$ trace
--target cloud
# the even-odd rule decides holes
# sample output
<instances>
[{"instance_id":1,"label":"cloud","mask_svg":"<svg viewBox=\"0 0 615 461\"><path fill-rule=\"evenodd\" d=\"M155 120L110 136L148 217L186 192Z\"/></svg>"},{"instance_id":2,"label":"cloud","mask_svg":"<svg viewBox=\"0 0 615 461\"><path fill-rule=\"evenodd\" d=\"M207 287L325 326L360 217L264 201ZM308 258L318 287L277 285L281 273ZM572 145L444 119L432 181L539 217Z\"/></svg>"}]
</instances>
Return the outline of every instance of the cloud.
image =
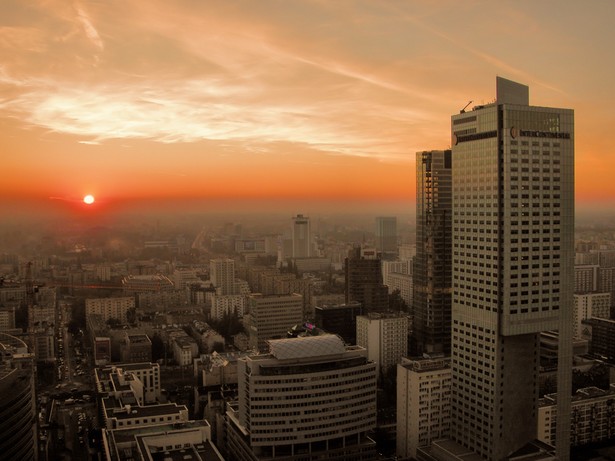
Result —
<instances>
[{"instance_id":1,"label":"cloud","mask_svg":"<svg viewBox=\"0 0 615 461\"><path fill-rule=\"evenodd\" d=\"M76 5L77 18L83 28L85 34L88 38L99 50L104 51L104 45L102 40L97 30L94 26L90 17L85 10L81 5Z\"/></svg>"}]
</instances>

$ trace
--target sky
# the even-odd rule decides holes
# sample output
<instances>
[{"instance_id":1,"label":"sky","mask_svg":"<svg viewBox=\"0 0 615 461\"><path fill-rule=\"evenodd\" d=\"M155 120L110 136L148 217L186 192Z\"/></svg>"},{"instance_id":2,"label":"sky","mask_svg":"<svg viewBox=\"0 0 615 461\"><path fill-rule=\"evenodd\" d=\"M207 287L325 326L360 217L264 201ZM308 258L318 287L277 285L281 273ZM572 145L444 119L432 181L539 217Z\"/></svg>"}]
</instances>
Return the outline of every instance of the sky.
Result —
<instances>
[{"instance_id":1,"label":"sky","mask_svg":"<svg viewBox=\"0 0 615 461\"><path fill-rule=\"evenodd\" d=\"M416 152L450 147L450 116L465 106L493 101L497 75L529 85L531 105L574 108L576 129L576 193L578 206L615 204L613 129L615 57L615 2L610 0L576 1L452 1L205 0L0 0L0 203L31 204L46 207L81 207L84 195L94 194L99 211L124 203L161 204L188 203L194 206L275 203L330 203L414 208Z\"/></svg>"}]
</instances>

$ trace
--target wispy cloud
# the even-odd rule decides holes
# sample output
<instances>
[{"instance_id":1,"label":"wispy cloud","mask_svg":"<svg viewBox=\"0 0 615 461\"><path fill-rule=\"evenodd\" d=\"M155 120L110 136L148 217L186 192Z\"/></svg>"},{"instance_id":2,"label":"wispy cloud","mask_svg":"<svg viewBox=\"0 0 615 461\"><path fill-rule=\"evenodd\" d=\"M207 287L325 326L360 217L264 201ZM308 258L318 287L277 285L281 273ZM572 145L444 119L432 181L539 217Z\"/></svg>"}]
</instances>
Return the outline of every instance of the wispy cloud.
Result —
<instances>
[{"instance_id":1,"label":"wispy cloud","mask_svg":"<svg viewBox=\"0 0 615 461\"><path fill-rule=\"evenodd\" d=\"M84 32L87 37L99 50L104 51L104 44L97 30L94 26L92 21L90 17L82 5L78 4L76 6L77 18L83 28Z\"/></svg>"}]
</instances>

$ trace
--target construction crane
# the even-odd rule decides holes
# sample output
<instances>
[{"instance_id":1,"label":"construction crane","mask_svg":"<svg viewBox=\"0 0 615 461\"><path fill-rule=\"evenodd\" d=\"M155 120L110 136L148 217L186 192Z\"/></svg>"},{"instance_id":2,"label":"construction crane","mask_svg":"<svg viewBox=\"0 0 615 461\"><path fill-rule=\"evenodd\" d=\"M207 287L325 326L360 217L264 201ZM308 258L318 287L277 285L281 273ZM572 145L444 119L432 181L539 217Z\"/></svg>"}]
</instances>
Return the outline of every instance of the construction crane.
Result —
<instances>
[{"instance_id":1,"label":"construction crane","mask_svg":"<svg viewBox=\"0 0 615 461\"><path fill-rule=\"evenodd\" d=\"M471 104L474 102L471 100L460 110L460 114L462 114L466 112L466 108Z\"/></svg>"}]
</instances>

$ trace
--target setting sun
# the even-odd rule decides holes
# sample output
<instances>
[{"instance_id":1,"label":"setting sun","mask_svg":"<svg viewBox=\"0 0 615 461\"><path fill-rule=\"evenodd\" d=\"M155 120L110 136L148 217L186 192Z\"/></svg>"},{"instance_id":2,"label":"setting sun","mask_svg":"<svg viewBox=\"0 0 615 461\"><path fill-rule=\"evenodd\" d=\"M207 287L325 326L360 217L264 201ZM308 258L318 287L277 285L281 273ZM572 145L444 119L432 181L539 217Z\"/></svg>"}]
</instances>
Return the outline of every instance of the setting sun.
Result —
<instances>
[{"instance_id":1,"label":"setting sun","mask_svg":"<svg viewBox=\"0 0 615 461\"><path fill-rule=\"evenodd\" d=\"M93 204L95 200L94 196L92 195L87 195L83 198L83 202L89 205Z\"/></svg>"}]
</instances>

